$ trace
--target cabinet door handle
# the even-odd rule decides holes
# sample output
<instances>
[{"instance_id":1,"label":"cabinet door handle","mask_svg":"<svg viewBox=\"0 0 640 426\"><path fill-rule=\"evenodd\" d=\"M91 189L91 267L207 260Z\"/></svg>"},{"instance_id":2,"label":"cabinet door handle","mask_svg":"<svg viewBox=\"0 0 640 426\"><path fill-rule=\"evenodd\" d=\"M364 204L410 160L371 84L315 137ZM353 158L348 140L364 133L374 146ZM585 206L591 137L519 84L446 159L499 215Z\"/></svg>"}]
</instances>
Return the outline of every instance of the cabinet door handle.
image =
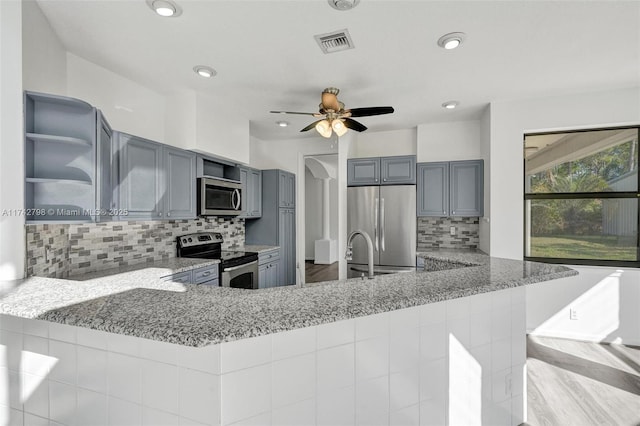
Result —
<instances>
[{"instance_id":1,"label":"cabinet door handle","mask_svg":"<svg viewBox=\"0 0 640 426\"><path fill-rule=\"evenodd\" d=\"M171 213L170 215L170 211L169 213L168 211L167 216L170 217Z\"/></svg>"},{"instance_id":2,"label":"cabinet door handle","mask_svg":"<svg viewBox=\"0 0 640 426\"><path fill-rule=\"evenodd\" d=\"M202 276L206 276L205 277L210 275L211 273L211 271L207 271L203 273Z\"/></svg>"},{"instance_id":3,"label":"cabinet door handle","mask_svg":"<svg viewBox=\"0 0 640 426\"><path fill-rule=\"evenodd\" d=\"M455 215L455 211L451 211L453 212L451 213Z\"/></svg>"},{"instance_id":4,"label":"cabinet door handle","mask_svg":"<svg viewBox=\"0 0 640 426\"><path fill-rule=\"evenodd\" d=\"M382 180L385 182L388 180L385 178Z\"/></svg>"},{"instance_id":5,"label":"cabinet door handle","mask_svg":"<svg viewBox=\"0 0 640 426\"><path fill-rule=\"evenodd\" d=\"M158 214L160 216L164 215L163 214L162 211L159 211Z\"/></svg>"}]
</instances>

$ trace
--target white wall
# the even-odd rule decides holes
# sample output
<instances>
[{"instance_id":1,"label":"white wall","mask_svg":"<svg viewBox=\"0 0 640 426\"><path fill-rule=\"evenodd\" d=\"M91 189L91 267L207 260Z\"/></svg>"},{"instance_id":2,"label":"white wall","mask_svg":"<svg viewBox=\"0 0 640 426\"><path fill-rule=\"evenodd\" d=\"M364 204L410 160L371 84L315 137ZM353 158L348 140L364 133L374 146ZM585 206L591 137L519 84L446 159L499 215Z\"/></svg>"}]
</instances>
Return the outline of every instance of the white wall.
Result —
<instances>
[{"instance_id":1,"label":"white wall","mask_svg":"<svg viewBox=\"0 0 640 426\"><path fill-rule=\"evenodd\" d=\"M620 126L640 123L640 87L602 92L589 93L567 96L516 101L492 102L490 110L490 185L490 252L492 256L519 259L523 258L523 137L525 133L558 130ZM631 268L574 267L580 272L579 276L527 286L527 327L536 334L599 341L616 341L631 344L640 344L637 307L640 302L640 270ZM578 307L578 320L569 320L569 307Z\"/></svg>"},{"instance_id":2,"label":"white wall","mask_svg":"<svg viewBox=\"0 0 640 426\"><path fill-rule=\"evenodd\" d=\"M200 94L196 94L196 141L190 141L188 148L210 154L244 164L250 164L250 143L249 120L244 116L244 112L235 108L235 106L219 102L215 97Z\"/></svg>"},{"instance_id":3,"label":"white wall","mask_svg":"<svg viewBox=\"0 0 640 426\"><path fill-rule=\"evenodd\" d=\"M10 212L10 214L0 214L0 281L23 278L24 274L25 251L24 247L25 241L24 216L18 212L24 208L24 167L22 69L22 8L20 0L1 0L0 5L0 212Z\"/></svg>"},{"instance_id":4,"label":"white wall","mask_svg":"<svg viewBox=\"0 0 640 426\"><path fill-rule=\"evenodd\" d=\"M196 91L188 90L173 93L167 96L165 112L165 143L181 148L186 149L196 140Z\"/></svg>"},{"instance_id":5,"label":"white wall","mask_svg":"<svg viewBox=\"0 0 640 426\"><path fill-rule=\"evenodd\" d=\"M523 138L525 133L569 129L607 127L634 124L640 124L640 87L603 92L590 93L568 96L515 101L491 102L491 124L490 161L491 165L490 188L490 210L491 214L490 243L492 256L516 259L523 259Z\"/></svg>"},{"instance_id":6,"label":"white wall","mask_svg":"<svg viewBox=\"0 0 640 426\"><path fill-rule=\"evenodd\" d=\"M527 296L527 329L530 334L590 341L622 343L640 346L640 270L636 269L572 266L580 275L526 286ZM575 309L577 320L570 320L570 309Z\"/></svg>"},{"instance_id":7,"label":"white wall","mask_svg":"<svg viewBox=\"0 0 640 426\"><path fill-rule=\"evenodd\" d=\"M480 156L484 161L484 216L480 218L479 227L479 249L486 253L490 253L490 228L491 206L490 202L491 192L491 160L490 156L491 150L491 108L489 104L484 111L480 123Z\"/></svg>"},{"instance_id":8,"label":"white wall","mask_svg":"<svg viewBox=\"0 0 640 426\"><path fill-rule=\"evenodd\" d=\"M123 77L107 69L90 62L71 53L67 53L67 95L81 99L101 109L114 129L160 142L165 142L165 113L166 97L138 83Z\"/></svg>"},{"instance_id":9,"label":"white wall","mask_svg":"<svg viewBox=\"0 0 640 426\"><path fill-rule=\"evenodd\" d=\"M61 95L67 95L67 83L66 79L67 67L66 50L53 30L35 0L23 0L22 5L23 26L22 35L23 84L24 90L36 91Z\"/></svg>"},{"instance_id":10,"label":"white wall","mask_svg":"<svg viewBox=\"0 0 640 426\"><path fill-rule=\"evenodd\" d=\"M467 160L481 158L481 144L480 121L460 121L456 122L427 123L419 125L417 129L417 162L423 162Z\"/></svg>"},{"instance_id":11,"label":"white wall","mask_svg":"<svg viewBox=\"0 0 640 426\"><path fill-rule=\"evenodd\" d=\"M389 131L374 132L368 131L362 133L350 132L349 133L353 139L351 150L349 158L356 158L375 157L405 155L416 155L416 128L410 129L405 129Z\"/></svg>"}]
</instances>

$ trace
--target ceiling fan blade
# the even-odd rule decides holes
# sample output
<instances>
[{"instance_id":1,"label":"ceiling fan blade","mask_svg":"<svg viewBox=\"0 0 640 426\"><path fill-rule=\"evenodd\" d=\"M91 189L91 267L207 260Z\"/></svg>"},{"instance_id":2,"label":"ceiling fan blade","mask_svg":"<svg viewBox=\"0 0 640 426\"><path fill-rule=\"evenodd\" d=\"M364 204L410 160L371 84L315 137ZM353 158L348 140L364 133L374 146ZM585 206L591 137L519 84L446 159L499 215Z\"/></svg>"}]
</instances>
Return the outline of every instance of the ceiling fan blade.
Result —
<instances>
[{"instance_id":1,"label":"ceiling fan blade","mask_svg":"<svg viewBox=\"0 0 640 426\"><path fill-rule=\"evenodd\" d=\"M318 120L310 124L301 130L300 132L303 132L308 131L314 128L317 124L318 123L323 120Z\"/></svg>"},{"instance_id":2,"label":"ceiling fan blade","mask_svg":"<svg viewBox=\"0 0 640 426\"><path fill-rule=\"evenodd\" d=\"M318 114L316 113L299 112L281 111L270 111L270 113L289 114L305 115L309 115L314 116Z\"/></svg>"},{"instance_id":3,"label":"ceiling fan blade","mask_svg":"<svg viewBox=\"0 0 640 426\"><path fill-rule=\"evenodd\" d=\"M357 121L354 120L349 118L344 118L344 124L346 127L355 131L361 132L367 130L367 127Z\"/></svg>"},{"instance_id":4,"label":"ceiling fan blade","mask_svg":"<svg viewBox=\"0 0 640 426\"><path fill-rule=\"evenodd\" d=\"M351 113L351 117L359 117L380 115L394 113L394 108L390 106L384 106L382 107L371 107L357 108L353 108L347 111Z\"/></svg>"}]
</instances>

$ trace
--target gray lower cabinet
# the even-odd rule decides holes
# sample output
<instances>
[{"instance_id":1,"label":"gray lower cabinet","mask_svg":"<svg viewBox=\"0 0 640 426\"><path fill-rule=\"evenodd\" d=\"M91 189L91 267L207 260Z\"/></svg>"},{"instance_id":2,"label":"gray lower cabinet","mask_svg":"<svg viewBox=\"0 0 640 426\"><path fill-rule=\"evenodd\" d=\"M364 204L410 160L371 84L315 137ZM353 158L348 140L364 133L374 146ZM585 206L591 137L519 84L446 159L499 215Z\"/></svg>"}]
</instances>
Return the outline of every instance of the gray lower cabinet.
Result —
<instances>
[{"instance_id":1,"label":"gray lower cabinet","mask_svg":"<svg viewBox=\"0 0 640 426\"><path fill-rule=\"evenodd\" d=\"M165 281L171 281L179 283L188 284L210 285L219 286L219 273L218 264L210 265L162 277L161 279Z\"/></svg>"},{"instance_id":2,"label":"gray lower cabinet","mask_svg":"<svg viewBox=\"0 0 640 426\"><path fill-rule=\"evenodd\" d=\"M165 210L167 219L191 219L196 218L196 180L195 176L196 162L196 154L183 150L167 147L163 147L163 151L165 178Z\"/></svg>"},{"instance_id":3,"label":"gray lower cabinet","mask_svg":"<svg viewBox=\"0 0 640 426\"><path fill-rule=\"evenodd\" d=\"M240 175L240 180L243 184L242 197L242 209L244 213L241 217L247 219L255 219L262 216L262 172L263 171L247 167L239 167Z\"/></svg>"},{"instance_id":4,"label":"gray lower cabinet","mask_svg":"<svg viewBox=\"0 0 640 426\"><path fill-rule=\"evenodd\" d=\"M138 137L115 131L117 137L119 170L117 191L119 204L118 210L128 212L120 219L188 219L196 217L196 155L190 152L170 147Z\"/></svg>"},{"instance_id":5,"label":"gray lower cabinet","mask_svg":"<svg viewBox=\"0 0 640 426\"><path fill-rule=\"evenodd\" d=\"M282 268L281 275L283 285L296 284L296 279L295 275L296 267L295 262L296 258L295 223L295 209L279 209L279 225L278 230L281 249Z\"/></svg>"},{"instance_id":6,"label":"gray lower cabinet","mask_svg":"<svg viewBox=\"0 0 640 426\"><path fill-rule=\"evenodd\" d=\"M295 183L295 175L278 169L262 170L262 216L258 220L245 220L245 242L249 245L257 245L280 246L279 252L280 260L277 267L273 266L270 271L263 268L259 271L260 277L270 280L275 279L278 285L296 284L296 210L292 207L284 208L280 206L286 203L294 205Z\"/></svg>"},{"instance_id":7,"label":"gray lower cabinet","mask_svg":"<svg viewBox=\"0 0 640 426\"><path fill-rule=\"evenodd\" d=\"M421 163L417 165L417 216L424 216L447 217L449 216L478 217L483 216L483 205L484 201L483 190L483 160L469 160L466 161Z\"/></svg>"},{"instance_id":8,"label":"gray lower cabinet","mask_svg":"<svg viewBox=\"0 0 640 426\"><path fill-rule=\"evenodd\" d=\"M405 156L383 157L380 159L381 175L382 180L381 185L416 184L416 156L411 155L409 156Z\"/></svg>"},{"instance_id":9,"label":"gray lower cabinet","mask_svg":"<svg viewBox=\"0 0 640 426\"><path fill-rule=\"evenodd\" d=\"M347 186L353 186L399 185L402 184L416 184L416 155L410 155L408 156L399 156L349 159L347 162Z\"/></svg>"},{"instance_id":10,"label":"gray lower cabinet","mask_svg":"<svg viewBox=\"0 0 640 426\"><path fill-rule=\"evenodd\" d=\"M271 288L279 285L281 281L281 264L280 249L277 249L259 254L259 275L258 282L259 288Z\"/></svg>"}]
</instances>

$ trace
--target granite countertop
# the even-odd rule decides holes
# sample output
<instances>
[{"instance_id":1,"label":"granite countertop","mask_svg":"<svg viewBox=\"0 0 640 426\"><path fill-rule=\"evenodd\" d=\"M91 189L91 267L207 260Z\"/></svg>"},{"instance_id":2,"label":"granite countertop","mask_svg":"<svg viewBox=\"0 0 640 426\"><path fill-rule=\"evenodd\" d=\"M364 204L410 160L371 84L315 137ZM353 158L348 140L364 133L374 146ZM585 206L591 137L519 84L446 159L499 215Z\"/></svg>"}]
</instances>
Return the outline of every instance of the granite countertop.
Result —
<instances>
[{"instance_id":1,"label":"granite countertop","mask_svg":"<svg viewBox=\"0 0 640 426\"><path fill-rule=\"evenodd\" d=\"M256 290L247 290L173 283L158 280L156 275L145 276L144 270L79 281L64 280L34 277L16 282L6 283L1 290L0 313L39 319L190 346L202 346L326 323L420 305L575 275L576 271L563 266L495 258L476 252L455 255L450 253L429 251L419 254L427 259L459 262L465 259L474 265L433 272L420 271L378 276L371 280L354 279L325 282L302 287L293 286Z\"/></svg>"},{"instance_id":2,"label":"granite countertop","mask_svg":"<svg viewBox=\"0 0 640 426\"><path fill-rule=\"evenodd\" d=\"M245 245L243 249L240 249L249 252L255 252L259 254L262 253L277 249L279 249L279 246L257 245Z\"/></svg>"},{"instance_id":3,"label":"granite countertop","mask_svg":"<svg viewBox=\"0 0 640 426\"><path fill-rule=\"evenodd\" d=\"M101 278L109 277L113 279L121 275L126 274L126 279L157 279L178 273L187 271L198 268L220 263L219 259L172 258L171 258L170 259L155 261L156 262L141 263L113 268L69 277L68 280L81 281L93 280Z\"/></svg>"}]
</instances>

